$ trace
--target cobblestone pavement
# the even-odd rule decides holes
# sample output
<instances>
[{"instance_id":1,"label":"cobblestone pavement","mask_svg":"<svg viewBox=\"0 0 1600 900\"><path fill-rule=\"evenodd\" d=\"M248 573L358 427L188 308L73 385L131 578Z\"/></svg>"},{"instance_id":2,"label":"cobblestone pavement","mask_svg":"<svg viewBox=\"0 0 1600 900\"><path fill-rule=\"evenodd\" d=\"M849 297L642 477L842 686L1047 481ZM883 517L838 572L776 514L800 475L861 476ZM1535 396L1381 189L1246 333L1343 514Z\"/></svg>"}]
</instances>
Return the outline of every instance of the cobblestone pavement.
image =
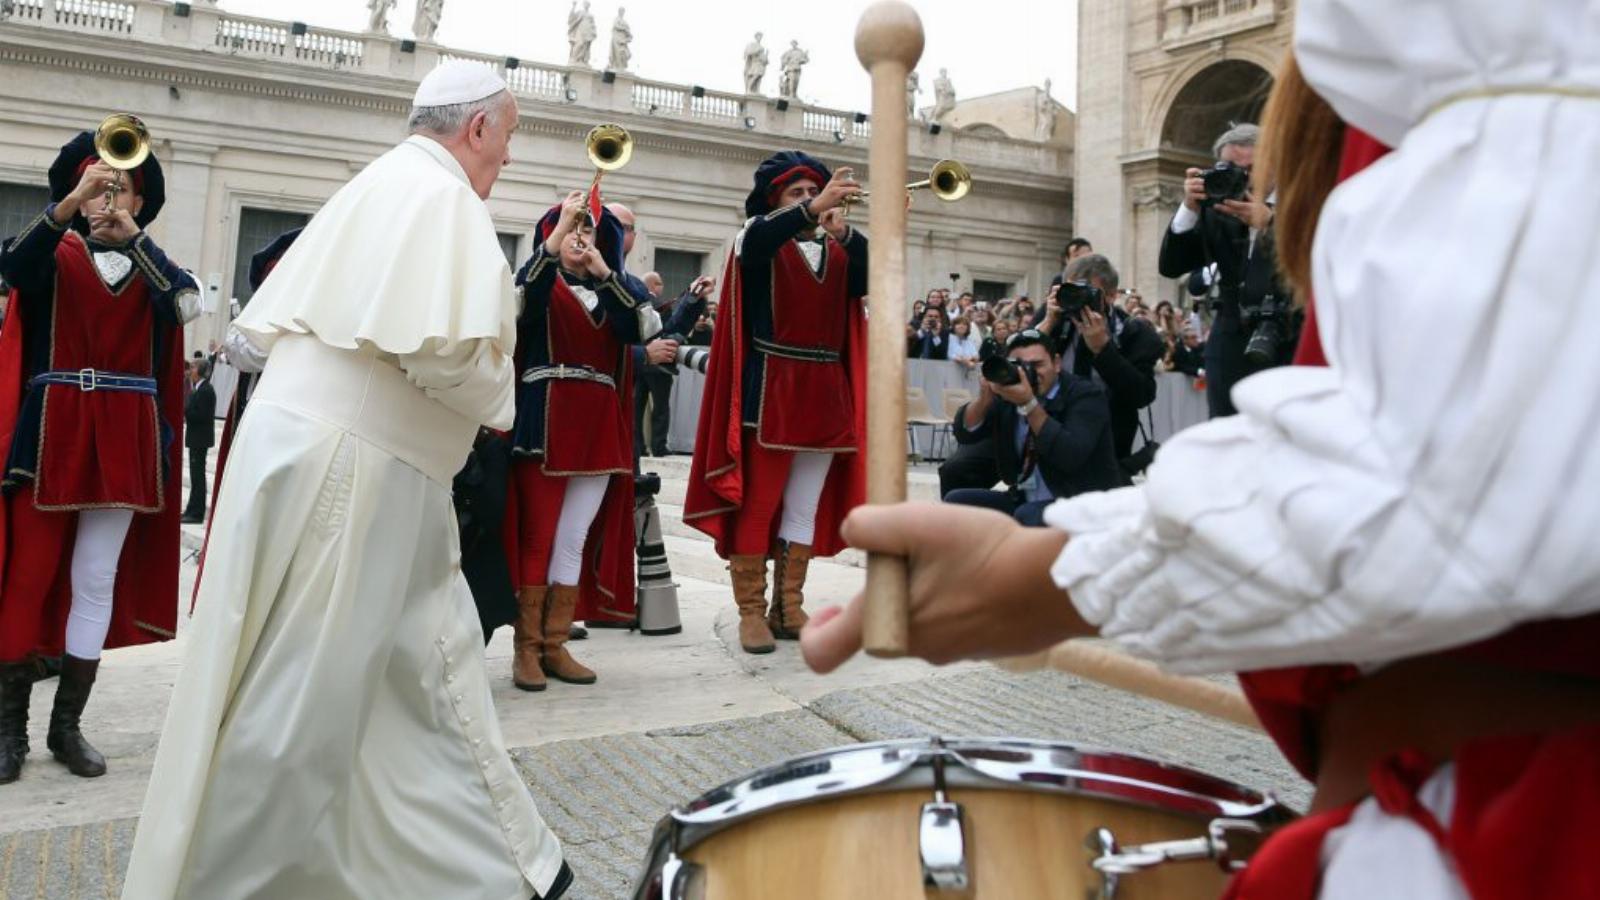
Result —
<instances>
[{"instance_id":1,"label":"cobblestone pavement","mask_svg":"<svg viewBox=\"0 0 1600 900\"><path fill-rule=\"evenodd\" d=\"M578 879L571 896L576 900L624 897L642 864L652 827L671 805L691 799L712 786L795 754L861 741L931 735L1034 737L1128 750L1195 767L1252 786L1275 786L1286 801L1303 806L1308 792L1260 735L1051 672L1016 675L994 670L980 670L888 686L841 690L823 695L803 708L754 717L557 742L513 752L548 824L561 838ZM0 897L18 900L116 897L131 844L135 819L0 835Z\"/></svg>"}]
</instances>

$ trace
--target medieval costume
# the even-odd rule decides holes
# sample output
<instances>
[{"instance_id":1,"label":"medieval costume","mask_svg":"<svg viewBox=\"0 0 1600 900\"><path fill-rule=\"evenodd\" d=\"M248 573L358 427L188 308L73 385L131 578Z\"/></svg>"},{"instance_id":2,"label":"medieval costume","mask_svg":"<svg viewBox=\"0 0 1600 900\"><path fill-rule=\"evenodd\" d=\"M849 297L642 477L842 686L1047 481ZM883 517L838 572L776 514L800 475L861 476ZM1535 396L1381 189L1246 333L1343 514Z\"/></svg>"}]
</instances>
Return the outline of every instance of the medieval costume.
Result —
<instances>
[{"instance_id":1,"label":"medieval costume","mask_svg":"<svg viewBox=\"0 0 1600 900\"><path fill-rule=\"evenodd\" d=\"M1188 672L1236 671L1268 731L1318 790L1312 814L1267 841L1229 891L1236 900L1399 896L1424 899L1600 896L1600 876L1586 854L1600 839L1600 559L1592 547L1600 470L1593 403L1600 377L1577 321L1600 286L1589 249L1600 226L1600 184L1589 174L1600 137L1600 20L1592 3L1384 2L1377 0L1305 0L1297 10L1295 54L1307 81L1347 123L1343 183L1322 208L1311 265L1317 312L1297 366L1253 376L1233 393L1241 415L1189 429L1164 447L1145 486L1058 503L1046 519L1071 534L1054 572L1085 619L1136 651Z\"/></svg>"},{"instance_id":2,"label":"medieval costume","mask_svg":"<svg viewBox=\"0 0 1600 900\"><path fill-rule=\"evenodd\" d=\"M461 572L450 486L481 424L511 425L516 304L512 284L487 208L451 150L415 134L371 164L324 205L232 327L266 363L231 446L183 671L177 679L124 886L127 899L448 897L501 900L560 897L572 881L559 845L540 817L505 747L492 704L472 598ZM468 104L506 90L487 69L465 62L441 65L418 88L418 107Z\"/></svg>"},{"instance_id":3,"label":"medieval costume","mask_svg":"<svg viewBox=\"0 0 1600 900\"><path fill-rule=\"evenodd\" d=\"M48 172L52 203L0 252L0 276L12 289L0 340L0 447L6 455L0 510L0 783L16 780L28 748L26 729L31 689L41 658L64 656L48 736L49 750L79 776L103 775L106 763L78 730L103 649L173 639L176 626L183 405L182 325L197 313L198 285L142 231L123 246L105 246L92 239L82 213L59 225L55 214L97 159L92 135L85 131L65 146ZM134 196L133 222L142 230L155 220L165 202L161 167L153 156L126 176Z\"/></svg>"},{"instance_id":4,"label":"medieval costume","mask_svg":"<svg viewBox=\"0 0 1600 900\"><path fill-rule=\"evenodd\" d=\"M572 658L566 646L574 619L634 618L634 517L631 348L660 330L649 293L623 272L621 223L604 208L590 237L611 273L602 280L563 269L560 249L546 246L562 219L562 206L548 212L536 228L534 253L516 277L524 301L518 322L517 405L512 444L512 492L506 512L518 594L513 681L521 690L544 690L547 675L572 684L594 684L595 674Z\"/></svg>"},{"instance_id":5,"label":"medieval costume","mask_svg":"<svg viewBox=\"0 0 1600 900\"><path fill-rule=\"evenodd\" d=\"M864 500L865 369L863 297L867 282L868 239L850 227L843 242L816 231L817 221L806 203L773 209L783 187L803 177L821 187L831 179L827 167L801 152L783 151L761 163L745 205L748 219L728 259L685 505L684 521L713 537L719 554L729 562L741 622L740 643L748 653L771 652L774 638L794 639L805 622L803 587L810 558L832 556L844 547L838 531L847 512ZM771 605L766 602L766 559L774 561Z\"/></svg>"}]
</instances>

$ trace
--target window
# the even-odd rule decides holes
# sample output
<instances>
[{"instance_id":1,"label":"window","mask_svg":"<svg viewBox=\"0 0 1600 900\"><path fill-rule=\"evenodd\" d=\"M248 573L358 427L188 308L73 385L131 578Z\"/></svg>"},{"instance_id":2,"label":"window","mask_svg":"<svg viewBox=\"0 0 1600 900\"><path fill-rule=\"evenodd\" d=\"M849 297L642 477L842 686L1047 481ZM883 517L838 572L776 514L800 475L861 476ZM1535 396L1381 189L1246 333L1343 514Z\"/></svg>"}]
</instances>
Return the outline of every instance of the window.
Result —
<instances>
[{"instance_id":1,"label":"window","mask_svg":"<svg viewBox=\"0 0 1600 900\"><path fill-rule=\"evenodd\" d=\"M44 187L10 184L0 184L0 239L16 236L43 211L49 202L49 190Z\"/></svg>"},{"instance_id":2,"label":"window","mask_svg":"<svg viewBox=\"0 0 1600 900\"><path fill-rule=\"evenodd\" d=\"M657 249L655 253L655 270L663 279L663 295L668 298L676 298L698 277L706 273L706 254L666 249Z\"/></svg>"},{"instance_id":3,"label":"window","mask_svg":"<svg viewBox=\"0 0 1600 900\"><path fill-rule=\"evenodd\" d=\"M519 265L518 254L520 236L516 234L497 233L497 237L504 255L514 273Z\"/></svg>"},{"instance_id":4,"label":"window","mask_svg":"<svg viewBox=\"0 0 1600 900\"><path fill-rule=\"evenodd\" d=\"M229 298L223 298L224 305L230 298L239 300L242 306L254 294L249 283L250 259L283 233L306 225L311 216L300 213L244 208L241 214L234 264L233 290Z\"/></svg>"},{"instance_id":5,"label":"window","mask_svg":"<svg viewBox=\"0 0 1600 900\"><path fill-rule=\"evenodd\" d=\"M1005 282L974 280L972 290L975 300L994 303L1012 296L1013 284Z\"/></svg>"}]
</instances>

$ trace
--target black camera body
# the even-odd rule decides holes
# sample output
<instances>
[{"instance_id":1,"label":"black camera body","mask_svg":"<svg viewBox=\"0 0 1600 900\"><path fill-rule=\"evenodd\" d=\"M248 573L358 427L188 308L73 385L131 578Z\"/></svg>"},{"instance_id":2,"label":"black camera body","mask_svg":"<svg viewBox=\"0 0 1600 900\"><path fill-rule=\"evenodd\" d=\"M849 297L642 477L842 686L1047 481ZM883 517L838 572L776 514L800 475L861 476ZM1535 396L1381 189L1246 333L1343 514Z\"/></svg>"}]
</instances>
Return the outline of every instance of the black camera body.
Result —
<instances>
[{"instance_id":1,"label":"black camera body","mask_svg":"<svg viewBox=\"0 0 1600 900\"><path fill-rule=\"evenodd\" d=\"M1009 359L1003 347L993 337L985 339L980 345L980 373L985 380L1000 386L1011 386L1019 383L1026 377L1032 389L1037 392L1038 387L1036 374L1032 369Z\"/></svg>"},{"instance_id":2,"label":"black camera body","mask_svg":"<svg viewBox=\"0 0 1600 900\"><path fill-rule=\"evenodd\" d=\"M1244 199L1250 187L1250 169L1225 161L1220 161L1211 169L1202 174L1206 195L1203 205L1210 206L1224 201Z\"/></svg>"},{"instance_id":3,"label":"black camera body","mask_svg":"<svg viewBox=\"0 0 1600 900\"><path fill-rule=\"evenodd\" d=\"M1075 320L1080 317L1085 308L1099 309L1103 306L1104 292L1086 281L1063 281L1058 290L1056 301L1064 318L1068 320Z\"/></svg>"}]
</instances>

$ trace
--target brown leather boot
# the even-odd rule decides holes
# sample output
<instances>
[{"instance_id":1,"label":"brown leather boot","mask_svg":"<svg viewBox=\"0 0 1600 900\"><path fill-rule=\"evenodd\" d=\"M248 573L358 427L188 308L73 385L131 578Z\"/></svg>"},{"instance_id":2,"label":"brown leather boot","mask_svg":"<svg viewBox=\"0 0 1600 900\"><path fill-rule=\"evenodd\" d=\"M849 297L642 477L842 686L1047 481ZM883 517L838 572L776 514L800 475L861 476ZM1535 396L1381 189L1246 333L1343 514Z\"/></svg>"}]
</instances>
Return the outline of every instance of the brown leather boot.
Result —
<instances>
[{"instance_id":1,"label":"brown leather boot","mask_svg":"<svg viewBox=\"0 0 1600 900\"><path fill-rule=\"evenodd\" d=\"M547 686L547 681L541 665L541 656L543 648L543 620L549 588L545 586L529 586L517 591L518 614L513 623L514 631L514 656L512 665L513 683L519 689L532 692L543 691Z\"/></svg>"},{"instance_id":2,"label":"brown leather boot","mask_svg":"<svg viewBox=\"0 0 1600 900\"><path fill-rule=\"evenodd\" d=\"M784 640L797 640L808 618L802 607L804 586L812 553L810 546L781 541L773 549L774 567L774 579L771 604L767 614L767 623L776 638Z\"/></svg>"},{"instance_id":3,"label":"brown leather boot","mask_svg":"<svg viewBox=\"0 0 1600 900\"><path fill-rule=\"evenodd\" d=\"M597 681L597 674L576 661L567 650L565 645L570 638L570 631L580 590L577 585L552 585L544 619L544 637L543 670L548 676L567 683L583 685L592 684Z\"/></svg>"},{"instance_id":4,"label":"brown leather boot","mask_svg":"<svg viewBox=\"0 0 1600 900\"><path fill-rule=\"evenodd\" d=\"M37 667L31 662L0 664L0 784L8 784L18 780L29 747L27 725L32 686L37 677Z\"/></svg>"},{"instance_id":5,"label":"brown leather boot","mask_svg":"<svg viewBox=\"0 0 1600 900\"><path fill-rule=\"evenodd\" d=\"M740 620L739 631L741 647L746 653L765 654L775 651L774 637L764 618L766 583L766 558L758 555L734 555L729 558L729 567L732 579L734 598L739 610Z\"/></svg>"},{"instance_id":6,"label":"brown leather boot","mask_svg":"<svg viewBox=\"0 0 1600 900\"><path fill-rule=\"evenodd\" d=\"M68 655L64 657L47 736L47 745L53 756L65 765L72 774L86 778L102 776L107 772L104 758L83 736L80 730L81 716L87 703L96 677L99 660L85 660Z\"/></svg>"}]
</instances>

